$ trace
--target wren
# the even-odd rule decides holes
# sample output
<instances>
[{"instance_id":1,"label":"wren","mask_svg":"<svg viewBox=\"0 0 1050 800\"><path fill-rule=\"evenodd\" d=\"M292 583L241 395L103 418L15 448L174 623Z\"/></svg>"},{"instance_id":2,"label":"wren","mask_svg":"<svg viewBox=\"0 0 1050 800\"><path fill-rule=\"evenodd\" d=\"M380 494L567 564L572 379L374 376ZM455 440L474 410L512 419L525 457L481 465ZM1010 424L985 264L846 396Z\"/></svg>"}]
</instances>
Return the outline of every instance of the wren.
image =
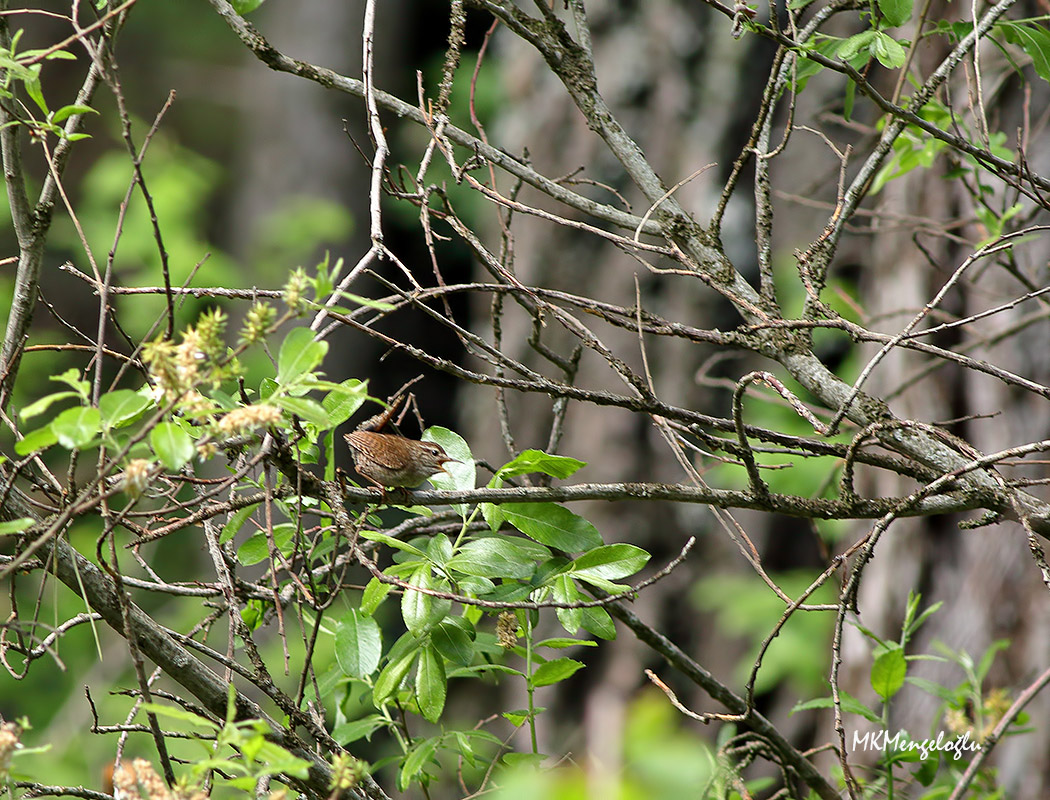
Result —
<instances>
[{"instance_id":1,"label":"wren","mask_svg":"<svg viewBox=\"0 0 1050 800\"><path fill-rule=\"evenodd\" d=\"M346 442L352 452L356 470L366 480L383 490L389 487L415 488L436 473L446 471L444 464L457 461L449 457L440 445L432 442L410 439L395 435L358 430L344 435Z\"/></svg>"}]
</instances>

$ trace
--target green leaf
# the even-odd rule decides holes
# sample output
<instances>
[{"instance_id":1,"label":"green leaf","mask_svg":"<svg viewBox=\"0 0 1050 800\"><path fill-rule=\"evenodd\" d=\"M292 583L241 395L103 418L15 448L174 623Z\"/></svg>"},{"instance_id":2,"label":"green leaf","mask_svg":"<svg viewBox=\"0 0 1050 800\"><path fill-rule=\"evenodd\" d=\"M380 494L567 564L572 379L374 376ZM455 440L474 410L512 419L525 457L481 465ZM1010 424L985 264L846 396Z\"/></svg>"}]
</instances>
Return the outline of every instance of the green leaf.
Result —
<instances>
[{"instance_id":1,"label":"green leaf","mask_svg":"<svg viewBox=\"0 0 1050 800\"><path fill-rule=\"evenodd\" d=\"M362 594L360 609L362 613L370 615L376 610L392 589L392 585L384 583L377 578L373 577L366 586Z\"/></svg>"},{"instance_id":2,"label":"green leaf","mask_svg":"<svg viewBox=\"0 0 1050 800\"><path fill-rule=\"evenodd\" d=\"M37 451L45 449L58 442L58 439L50 424L49 425L32 431L16 443L14 448L17 455L24 456Z\"/></svg>"},{"instance_id":3,"label":"green leaf","mask_svg":"<svg viewBox=\"0 0 1050 800\"><path fill-rule=\"evenodd\" d=\"M524 534L541 543L570 553L589 550L604 544L595 526L584 518L559 505L552 503L504 503L502 509L507 521Z\"/></svg>"},{"instance_id":4,"label":"green leaf","mask_svg":"<svg viewBox=\"0 0 1050 800\"><path fill-rule=\"evenodd\" d=\"M86 401L90 395L91 385L89 381L80 378L80 371L74 368L71 368L56 376L50 376L50 380L67 384L80 396Z\"/></svg>"},{"instance_id":5,"label":"green leaf","mask_svg":"<svg viewBox=\"0 0 1050 800\"><path fill-rule=\"evenodd\" d=\"M58 443L70 450L82 448L91 443L100 430L101 422L101 415L97 408L79 406L62 411L52 422L50 427L57 438Z\"/></svg>"},{"instance_id":6,"label":"green leaf","mask_svg":"<svg viewBox=\"0 0 1050 800\"><path fill-rule=\"evenodd\" d=\"M439 719L445 703L447 691L447 681L443 660L437 649L433 646L428 646L421 651L417 669L415 690L417 703L423 717L432 723L436 723Z\"/></svg>"},{"instance_id":7,"label":"green leaf","mask_svg":"<svg viewBox=\"0 0 1050 800\"><path fill-rule=\"evenodd\" d=\"M240 530L248 519L259 505L256 503L244 507L234 512L223 527L219 539L219 544L224 544L232 539Z\"/></svg>"},{"instance_id":8,"label":"green leaf","mask_svg":"<svg viewBox=\"0 0 1050 800\"><path fill-rule=\"evenodd\" d=\"M452 663L462 666L467 666L473 660L474 650L471 633L463 625L473 629L468 622L460 617L453 617L445 620L431 631L431 643L443 657Z\"/></svg>"},{"instance_id":9,"label":"green leaf","mask_svg":"<svg viewBox=\"0 0 1050 800\"><path fill-rule=\"evenodd\" d=\"M1050 81L1050 32L1043 27L1036 24L1028 24L1009 22L1003 22L996 25L1002 31L1007 41L1018 46L1031 58L1037 75L1045 81Z\"/></svg>"},{"instance_id":10,"label":"green leaf","mask_svg":"<svg viewBox=\"0 0 1050 800\"><path fill-rule=\"evenodd\" d=\"M559 603L577 603L582 599L580 593L570 575L562 574L556 577L552 586L554 600ZM568 633L575 634L581 625L581 608L565 608L557 607L556 612L559 621Z\"/></svg>"},{"instance_id":11,"label":"green leaf","mask_svg":"<svg viewBox=\"0 0 1050 800\"><path fill-rule=\"evenodd\" d=\"M449 429L433 425L422 434L421 439L439 444L449 456L457 461L445 464L445 472L431 476L430 481L437 489L446 491L469 490L474 489L476 484L476 467L469 446L463 438ZM465 520L467 514L467 505L455 503L454 507Z\"/></svg>"},{"instance_id":12,"label":"green leaf","mask_svg":"<svg viewBox=\"0 0 1050 800\"><path fill-rule=\"evenodd\" d=\"M329 391L322 401L323 407L328 416L329 424L334 427L341 424L351 417L361 406L367 398L367 382L363 382L357 379L348 379Z\"/></svg>"},{"instance_id":13,"label":"green leaf","mask_svg":"<svg viewBox=\"0 0 1050 800\"><path fill-rule=\"evenodd\" d=\"M597 643L591 640L579 639L564 637L554 637L535 642L534 647L547 647L553 649L564 649L575 646L584 646L597 647Z\"/></svg>"},{"instance_id":14,"label":"green leaf","mask_svg":"<svg viewBox=\"0 0 1050 800\"><path fill-rule=\"evenodd\" d=\"M911 17L913 4L912 0L878 0L878 6L879 10L889 27L896 27L905 24Z\"/></svg>"},{"instance_id":15,"label":"green leaf","mask_svg":"<svg viewBox=\"0 0 1050 800\"><path fill-rule=\"evenodd\" d=\"M21 533L35 524L35 519L26 517L0 522L0 535L8 535Z\"/></svg>"},{"instance_id":16,"label":"green leaf","mask_svg":"<svg viewBox=\"0 0 1050 800\"><path fill-rule=\"evenodd\" d=\"M585 666L583 663L569 658L559 658L540 665L533 674L529 682L531 686L536 687L551 685L566 679Z\"/></svg>"},{"instance_id":17,"label":"green leaf","mask_svg":"<svg viewBox=\"0 0 1050 800\"><path fill-rule=\"evenodd\" d=\"M345 746L363 738L369 739L374 731L388 724L387 720L379 714L372 714L362 718L337 725L332 732L332 737L341 745Z\"/></svg>"},{"instance_id":18,"label":"green leaf","mask_svg":"<svg viewBox=\"0 0 1050 800\"><path fill-rule=\"evenodd\" d=\"M327 353L328 343L321 341L314 341L314 334L310 329L301 327L291 330L282 343L278 358L278 369L277 380L279 384L286 386L294 383L306 373L311 371L320 365Z\"/></svg>"},{"instance_id":19,"label":"green leaf","mask_svg":"<svg viewBox=\"0 0 1050 800\"><path fill-rule=\"evenodd\" d=\"M895 39L880 31L875 33L871 49L874 55L883 66L890 69L896 69L903 65L906 59L906 51Z\"/></svg>"},{"instance_id":20,"label":"green leaf","mask_svg":"<svg viewBox=\"0 0 1050 800\"><path fill-rule=\"evenodd\" d=\"M651 556L645 550L629 544L615 544L595 548L574 560L570 568L573 573L580 576L585 575L612 580L616 580L634 574L644 567Z\"/></svg>"},{"instance_id":21,"label":"green leaf","mask_svg":"<svg viewBox=\"0 0 1050 800\"><path fill-rule=\"evenodd\" d=\"M869 50L872 39L876 36L876 31L868 30L863 32L853 35L838 45L836 54L841 60L848 61L859 54L863 50Z\"/></svg>"},{"instance_id":22,"label":"green leaf","mask_svg":"<svg viewBox=\"0 0 1050 800\"><path fill-rule=\"evenodd\" d=\"M451 600L435 597L427 593L406 588L402 596L402 615L406 626L415 636L420 636L443 620L451 609ZM408 581L410 587L447 590L447 586L442 586L432 577L430 564L422 564L412 574Z\"/></svg>"},{"instance_id":23,"label":"green leaf","mask_svg":"<svg viewBox=\"0 0 1050 800\"><path fill-rule=\"evenodd\" d=\"M398 789L402 792L406 790L411 782L432 759L440 742L440 735L425 740L408 752L402 764L397 780Z\"/></svg>"},{"instance_id":24,"label":"green leaf","mask_svg":"<svg viewBox=\"0 0 1050 800\"><path fill-rule=\"evenodd\" d=\"M362 678L373 673L378 666L382 651L381 630L373 618L352 609L343 618L336 629L335 640L335 653L337 662L343 673L351 677Z\"/></svg>"},{"instance_id":25,"label":"green leaf","mask_svg":"<svg viewBox=\"0 0 1050 800\"><path fill-rule=\"evenodd\" d=\"M403 680L417 657L419 650L417 646L396 660L391 660L381 671L373 687L373 701L377 709L398 690Z\"/></svg>"},{"instance_id":26,"label":"green leaf","mask_svg":"<svg viewBox=\"0 0 1050 800\"><path fill-rule=\"evenodd\" d=\"M70 104L62 107L55 111L51 118L52 123L59 124L74 114L100 113L92 107L85 105Z\"/></svg>"},{"instance_id":27,"label":"green leaf","mask_svg":"<svg viewBox=\"0 0 1050 800\"><path fill-rule=\"evenodd\" d=\"M905 657L902 649L898 647L893 647L877 655L871 670L870 681L873 689L883 701L887 701L896 694L904 683L907 666Z\"/></svg>"},{"instance_id":28,"label":"green leaf","mask_svg":"<svg viewBox=\"0 0 1050 800\"><path fill-rule=\"evenodd\" d=\"M498 474L503 477L510 477L529 473L540 472L561 479L567 478L587 464L577 459L558 455L550 455L540 450L530 449L523 452L499 469Z\"/></svg>"},{"instance_id":29,"label":"green leaf","mask_svg":"<svg viewBox=\"0 0 1050 800\"><path fill-rule=\"evenodd\" d=\"M501 507L497 504L485 502L481 504L481 511L484 519L493 533L497 533L505 520Z\"/></svg>"},{"instance_id":30,"label":"green leaf","mask_svg":"<svg viewBox=\"0 0 1050 800\"><path fill-rule=\"evenodd\" d=\"M840 690L840 701L842 708L845 712L859 715L872 722L878 723L882 721L881 717L858 700L846 692ZM798 711L829 708L833 708L833 701L831 697L824 697L798 703L792 708L791 715Z\"/></svg>"},{"instance_id":31,"label":"green leaf","mask_svg":"<svg viewBox=\"0 0 1050 800\"><path fill-rule=\"evenodd\" d=\"M359 535L363 538L382 543L399 550L413 554L421 558L426 558L426 553L414 545L383 533L376 531L363 530Z\"/></svg>"},{"instance_id":32,"label":"green leaf","mask_svg":"<svg viewBox=\"0 0 1050 800\"><path fill-rule=\"evenodd\" d=\"M23 85L26 92L30 97L44 113L46 115L50 113L49 109L43 96L41 86L38 78L24 80ZM35 65L36 69L39 70L39 65Z\"/></svg>"},{"instance_id":33,"label":"green leaf","mask_svg":"<svg viewBox=\"0 0 1050 800\"><path fill-rule=\"evenodd\" d=\"M264 0L231 0L231 4L237 14L243 16L255 10L261 5Z\"/></svg>"},{"instance_id":34,"label":"green leaf","mask_svg":"<svg viewBox=\"0 0 1050 800\"><path fill-rule=\"evenodd\" d=\"M240 563L247 566L262 562L270 557L270 543L265 533L260 531L247 540L238 548L237 557ZM287 556L294 531L294 526L287 524L275 526L273 534L274 545Z\"/></svg>"},{"instance_id":35,"label":"green leaf","mask_svg":"<svg viewBox=\"0 0 1050 800\"><path fill-rule=\"evenodd\" d=\"M332 426L329 415L321 403L308 398L298 397L281 396L276 399L276 404L307 422L322 428L328 428Z\"/></svg>"},{"instance_id":36,"label":"green leaf","mask_svg":"<svg viewBox=\"0 0 1050 800\"><path fill-rule=\"evenodd\" d=\"M161 422L153 430L150 435L150 443L159 460L171 471L177 471L192 459L195 453L195 446L193 440L181 427L171 422Z\"/></svg>"},{"instance_id":37,"label":"green leaf","mask_svg":"<svg viewBox=\"0 0 1050 800\"><path fill-rule=\"evenodd\" d=\"M448 537L442 532L431 537L428 543L426 551L429 560L440 567L445 567L452 556L452 544Z\"/></svg>"},{"instance_id":38,"label":"green leaf","mask_svg":"<svg viewBox=\"0 0 1050 800\"><path fill-rule=\"evenodd\" d=\"M358 305L382 311L393 311L398 307L389 303L368 298L345 291L339 292L340 297L347 299Z\"/></svg>"},{"instance_id":39,"label":"green leaf","mask_svg":"<svg viewBox=\"0 0 1050 800\"><path fill-rule=\"evenodd\" d=\"M469 542L461 547L459 552L447 562L446 567L468 575L491 578L509 578L523 580L528 580L535 570L535 565L527 552L509 540L498 538L484 538Z\"/></svg>"},{"instance_id":40,"label":"green leaf","mask_svg":"<svg viewBox=\"0 0 1050 800\"><path fill-rule=\"evenodd\" d=\"M99 399L99 408L104 428L117 428L122 427L134 421L151 405L152 401L144 395L135 391L125 389L105 393Z\"/></svg>"},{"instance_id":41,"label":"green leaf","mask_svg":"<svg viewBox=\"0 0 1050 800\"><path fill-rule=\"evenodd\" d=\"M54 403L63 399L74 397L80 397L79 393L71 391L62 391L45 396L26 406L19 411L18 416L24 420L38 415L44 412Z\"/></svg>"},{"instance_id":42,"label":"green leaf","mask_svg":"<svg viewBox=\"0 0 1050 800\"><path fill-rule=\"evenodd\" d=\"M588 632L604 640L610 641L616 638L615 626L609 613L603 607L585 607L580 609L581 613L581 627Z\"/></svg>"}]
</instances>

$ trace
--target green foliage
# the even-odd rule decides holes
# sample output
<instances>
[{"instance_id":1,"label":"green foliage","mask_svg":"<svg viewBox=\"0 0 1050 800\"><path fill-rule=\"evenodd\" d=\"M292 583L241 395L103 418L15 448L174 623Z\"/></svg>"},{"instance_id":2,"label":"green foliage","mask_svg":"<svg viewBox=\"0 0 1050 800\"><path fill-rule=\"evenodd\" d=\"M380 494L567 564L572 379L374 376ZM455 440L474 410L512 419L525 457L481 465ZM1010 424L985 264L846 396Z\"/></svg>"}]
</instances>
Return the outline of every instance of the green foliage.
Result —
<instances>
[{"instance_id":1,"label":"green foliage","mask_svg":"<svg viewBox=\"0 0 1050 800\"><path fill-rule=\"evenodd\" d=\"M394 558L325 633L335 669L321 699L349 711L335 726L337 738L346 743L383 732L399 744L397 784L428 783L445 753L484 767L497 753L498 741L487 731L412 734L401 720L411 715L428 724L443 724L450 680L487 680L498 673L522 682L530 701L518 723L529 727L535 743L536 692L569 679L586 664L562 652L570 647L592 645L594 641L574 638L581 629L606 640L616 635L610 616L592 598L631 590L623 581L645 567L650 555L632 544L607 544L587 519L558 504L517 502L498 505L458 504L462 526L459 534L399 539L372 529L370 511L356 512L360 539L388 547ZM149 386L113 389L93 401L92 384L82 372L70 369L53 378L63 388L26 406L21 417L42 422L17 445L21 455L103 454L99 481L112 474L130 503L153 502L148 491L165 471L174 478L233 437L253 437L260 428L279 429L303 464L319 460L323 448L328 464L334 462L334 432L368 400L366 383L356 380L331 383L321 370L329 347L304 326L285 326L297 313L317 306L309 291L330 286L326 260L311 279L299 272L285 315L259 303L229 348L226 315L217 309L204 312L174 340L156 338L141 354L149 372ZM254 502L229 514L219 540L234 549L240 567L301 559L307 564L323 564L340 540L330 524L308 541L303 534L320 505L316 498L288 497L288 477L279 474L272 490L284 520L259 523ZM260 724L215 725L183 711L157 708L157 713L205 728L223 745L242 750L249 758L234 769L226 755L212 754L195 764L193 776L211 768L223 770L237 788L270 773L298 774L303 765L267 742ZM475 460L468 443L452 430L432 426L422 438L439 443L457 462L431 483L448 491L471 490L476 482ZM489 485L530 473L567 478L585 465L576 459L529 449L498 469ZM240 356L275 339L275 363L256 391L234 387ZM535 640L539 608L504 610L500 603L558 604L555 615L569 636ZM241 618L251 631L267 622L271 603L255 598L242 607ZM486 614L502 611L495 635L486 629ZM388 616L395 610L404 629L391 633ZM393 588L400 592L396 610L384 603ZM474 605L474 600L497 604L490 610ZM254 488L258 480L244 478L242 488ZM483 513L489 525L475 528Z\"/></svg>"},{"instance_id":2,"label":"green foliage","mask_svg":"<svg viewBox=\"0 0 1050 800\"><path fill-rule=\"evenodd\" d=\"M49 133L59 138L74 141L89 138L87 134L81 133L67 134L62 124L71 116L97 112L89 106L75 104L65 105L52 111L45 100L40 80L42 62L57 60L75 60L76 56L64 49L31 49L18 52L18 46L24 32L20 28L12 35L10 45L7 49L0 49L0 99L12 101L12 105L19 105L29 116L25 118L7 123L8 126L23 125L27 127L34 138L41 138ZM27 105L17 103L16 88L19 84L43 116L42 120L35 118Z\"/></svg>"},{"instance_id":3,"label":"green foliage","mask_svg":"<svg viewBox=\"0 0 1050 800\"><path fill-rule=\"evenodd\" d=\"M983 686L996 654L1008 644L1002 641L994 643L976 663L965 651L954 651L939 643L934 646L942 655L906 655L906 645L920 628L940 607L939 603L919 611L922 596L910 592L898 641L887 641L861 625L855 626L873 645L869 681L882 709L875 709L840 689L839 694L842 712L882 726L859 742L860 746L877 745L883 748L876 775L870 782L871 796L881 796L887 787L890 793L906 790L914 782L930 790L920 795L926 800L942 797L954 786L965 763L961 756L977 750L1012 704L1009 696L1001 689L984 690ZM891 704L895 699L901 702L900 693L907 683L943 701L939 724L935 722L929 733L916 735L909 731L890 732ZM923 678L906 674L913 663L930 660L956 663L963 672L964 680L954 687L944 686ZM825 696L796 704L793 712L833 707L833 697ZM911 772L894 772L894 767L912 766ZM987 776L979 776L975 784L979 787ZM1026 718L1022 715L1015 724L1024 724ZM989 798L998 796L994 791Z\"/></svg>"}]
</instances>

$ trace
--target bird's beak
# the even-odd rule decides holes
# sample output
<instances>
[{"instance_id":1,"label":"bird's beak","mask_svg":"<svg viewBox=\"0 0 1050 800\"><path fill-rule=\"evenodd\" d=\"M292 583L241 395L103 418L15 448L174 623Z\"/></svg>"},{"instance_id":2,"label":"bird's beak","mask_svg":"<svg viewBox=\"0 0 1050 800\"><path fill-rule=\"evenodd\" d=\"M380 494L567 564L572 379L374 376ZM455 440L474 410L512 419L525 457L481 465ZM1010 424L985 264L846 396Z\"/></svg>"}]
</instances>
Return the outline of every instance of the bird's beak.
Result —
<instances>
[{"instance_id":1,"label":"bird's beak","mask_svg":"<svg viewBox=\"0 0 1050 800\"><path fill-rule=\"evenodd\" d=\"M445 458L441 464L440 469L447 474L450 474L446 468L445 464L452 463L463 463L455 459L449 458Z\"/></svg>"}]
</instances>

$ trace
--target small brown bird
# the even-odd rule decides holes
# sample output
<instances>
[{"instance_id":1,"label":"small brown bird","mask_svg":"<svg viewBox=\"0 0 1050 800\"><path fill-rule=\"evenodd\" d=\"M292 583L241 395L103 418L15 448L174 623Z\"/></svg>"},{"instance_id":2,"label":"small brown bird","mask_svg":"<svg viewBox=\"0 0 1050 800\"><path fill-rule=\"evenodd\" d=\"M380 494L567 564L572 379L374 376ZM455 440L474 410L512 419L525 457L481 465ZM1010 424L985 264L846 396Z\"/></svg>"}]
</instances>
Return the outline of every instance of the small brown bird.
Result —
<instances>
[{"instance_id":1,"label":"small brown bird","mask_svg":"<svg viewBox=\"0 0 1050 800\"><path fill-rule=\"evenodd\" d=\"M446 471L444 465L450 462L459 463L447 455L441 446L431 442L410 439L395 435L364 431L353 431L344 437L353 454L356 470L365 479L382 489L389 487L415 488L437 472Z\"/></svg>"}]
</instances>

